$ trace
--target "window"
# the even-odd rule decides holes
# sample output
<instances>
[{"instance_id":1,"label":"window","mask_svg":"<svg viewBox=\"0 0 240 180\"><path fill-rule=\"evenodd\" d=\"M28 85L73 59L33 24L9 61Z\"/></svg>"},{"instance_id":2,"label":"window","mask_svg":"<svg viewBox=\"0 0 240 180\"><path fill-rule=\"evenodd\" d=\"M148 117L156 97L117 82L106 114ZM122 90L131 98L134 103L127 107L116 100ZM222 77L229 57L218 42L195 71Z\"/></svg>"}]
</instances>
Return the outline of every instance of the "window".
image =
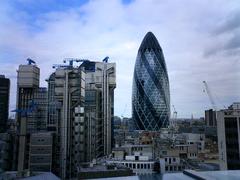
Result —
<instances>
[{"instance_id":1,"label":"window","mask_svg":"<svg viewBox=\"0 0 240 180\"><path fill-rule=\"evenodd\" d=\"M174 167L174 171L177 171L177 167L175 165Z\"/></svg>"}]
</instances>

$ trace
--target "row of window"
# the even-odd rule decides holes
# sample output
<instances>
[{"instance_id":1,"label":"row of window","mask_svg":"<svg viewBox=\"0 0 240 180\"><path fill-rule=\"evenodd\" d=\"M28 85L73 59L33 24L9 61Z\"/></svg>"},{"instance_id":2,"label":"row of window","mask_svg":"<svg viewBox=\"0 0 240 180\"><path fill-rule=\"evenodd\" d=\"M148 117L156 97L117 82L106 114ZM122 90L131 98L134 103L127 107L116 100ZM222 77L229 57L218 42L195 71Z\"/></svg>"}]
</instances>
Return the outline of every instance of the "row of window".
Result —
<instances>
[{"instance_id":1,"label":"row of window","mask_svg":"<svg viewBox=\"0 0 240 180\"><path fill-rule=\"evenodd\" d=\"M165 162L169 162L170 165L171 163L172 162L176 162L176 158L175 157L173 158L165 158Z\"/></svg>"},{"instance_id":2,"label":"row of window","mask_svg":"<svg viewBox=\"0 0 240 180\"><path fill-rule=\"evenodd\" d=\"M131 168L132 169L152 169L152 164L147 163L149 164L143 163L121 163L127 167Z\"/></svg>"},{"instance_id":3,"label":"row of window","mask_svg":"<svg viewBox=\"0 0 240 180\"><path fill-rule=\"evenodd\" d=\"M185 167L185 166L166 166L165 169L165 171L181 171L186 168Z\"/></svg>"},{"instance_id":4,"label":"row of window","mask_svg":"<svg viewBox=\"0 0 240 180\"><path fill-rule=\"evenodd\" d=\"M194 157L198 155L195 153L189 153L190 157Z\"/></svg>"}]
</instances>

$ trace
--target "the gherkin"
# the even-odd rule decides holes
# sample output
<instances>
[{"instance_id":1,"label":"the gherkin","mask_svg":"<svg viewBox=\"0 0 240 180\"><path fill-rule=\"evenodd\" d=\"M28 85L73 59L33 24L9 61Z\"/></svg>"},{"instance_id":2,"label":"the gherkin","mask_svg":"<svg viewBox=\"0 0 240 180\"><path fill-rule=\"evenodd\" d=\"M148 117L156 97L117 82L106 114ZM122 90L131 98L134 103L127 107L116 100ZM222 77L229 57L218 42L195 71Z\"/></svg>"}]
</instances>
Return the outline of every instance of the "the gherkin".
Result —
<instances>
[{"instance_id":1,"label":"the gherkin","mask_svg":"<svg viewBox=\"0 0 240 180\"><path fill-rule=\"evenodd\" d=\"M138 54L136 60L133 79L132 98L132 116L135 123L137 129L141 130L145 130L156 131L163 127L167 127L169 123L170 113L170 100L169 83L167 70L162 50L156 38L152 32L148 32L145 36L138 51Z\"/></svg>"}]
</instances>

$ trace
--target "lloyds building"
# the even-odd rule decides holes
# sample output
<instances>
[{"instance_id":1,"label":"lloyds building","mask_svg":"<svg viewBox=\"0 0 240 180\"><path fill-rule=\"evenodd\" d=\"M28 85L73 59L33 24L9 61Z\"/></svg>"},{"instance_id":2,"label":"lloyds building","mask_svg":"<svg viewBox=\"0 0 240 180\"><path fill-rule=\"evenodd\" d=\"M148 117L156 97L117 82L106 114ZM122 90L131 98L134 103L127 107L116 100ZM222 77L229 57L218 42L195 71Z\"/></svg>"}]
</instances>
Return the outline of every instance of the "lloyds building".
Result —
<instances>
[{"instance_id":1,"label":"lloyds building","mask_svg":"<svg viewBox=\"0 0 240 180\"><path fill-rule=\"evenodd\" d=\"M145 36L139 48L136 60L133 78L132 97L132 116L137 130L145 130L156 131L163 127L167 127L169 123L170 113L170 98L169 83L168 74L164 58L162 49L159 44L156 38L152 32L148 32Z\"/></svg>"}]
</instances>

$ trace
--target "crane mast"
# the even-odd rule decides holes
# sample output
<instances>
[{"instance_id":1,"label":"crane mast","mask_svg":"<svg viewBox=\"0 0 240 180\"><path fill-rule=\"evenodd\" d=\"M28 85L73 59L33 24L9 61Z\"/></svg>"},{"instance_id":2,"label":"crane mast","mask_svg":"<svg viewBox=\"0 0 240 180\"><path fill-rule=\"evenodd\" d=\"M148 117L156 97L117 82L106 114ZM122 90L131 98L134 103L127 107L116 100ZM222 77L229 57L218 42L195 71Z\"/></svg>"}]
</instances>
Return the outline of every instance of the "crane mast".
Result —
<instances>
[{"instance_id":1,"label":"crane mast","mask_svg":"<svg viewBox=\"0 0 240 180\"><path fill-rule=\"evenodd\" d=\"M206 81L203 81L203 83L205 87L207 93L212 106L215 111L217 111L217 107L213 98L212 94Z\"/></svg>"}]
</instances>

